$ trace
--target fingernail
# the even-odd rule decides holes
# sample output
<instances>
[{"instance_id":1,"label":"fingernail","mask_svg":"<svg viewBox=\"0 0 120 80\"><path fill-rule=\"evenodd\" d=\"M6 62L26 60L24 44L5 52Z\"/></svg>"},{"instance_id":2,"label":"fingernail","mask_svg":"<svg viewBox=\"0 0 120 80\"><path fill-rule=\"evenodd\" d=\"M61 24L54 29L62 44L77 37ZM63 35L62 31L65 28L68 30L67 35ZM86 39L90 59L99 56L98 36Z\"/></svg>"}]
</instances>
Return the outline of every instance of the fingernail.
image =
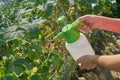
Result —
<instances>
[{"instance_id":1,"label":"fingernail","mask_svg":"<svg viewBox=\"0 0 120 80\"><path fill-rule=\"evenodd\" d=\"M81 66L81 63L77 64L80 66Z\"/></svg>"}]
</instances>

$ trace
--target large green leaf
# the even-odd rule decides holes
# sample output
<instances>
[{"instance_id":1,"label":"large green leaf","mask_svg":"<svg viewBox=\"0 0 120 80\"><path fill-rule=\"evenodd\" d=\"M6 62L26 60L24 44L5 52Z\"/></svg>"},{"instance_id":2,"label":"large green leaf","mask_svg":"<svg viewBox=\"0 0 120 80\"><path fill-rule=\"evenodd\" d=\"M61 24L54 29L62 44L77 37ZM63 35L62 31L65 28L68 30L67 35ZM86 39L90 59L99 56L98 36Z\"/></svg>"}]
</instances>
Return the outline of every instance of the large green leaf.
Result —
<instances>
[{"instance_id":1,"label":"large green leaf","mask_svg":"<svg viewBox=\"0 0 120 80\"><path fill-rule=\"evenodd\" d=\"M40 59L41 53L42 55L42 49L43 51L42 45L38 43L35 43L37 42L33 40L30 42L32 43L26 46L28 49L27 48L27 53L29 57L31 60L35 60Z\"/></svg>"},{"instance_id":2,"label":"large green leaf","mask_svg":"<svg viewBox=\"0 0 120 80\"><path fill-rule=\"evenodd\" d=\"M28 75L27 73L21 73L23 74L19 76L20 80L27 80L28 78L27 79Z\"/></svg>"},{"instance_id":3,"label":"large green leaf","mask_svg":"<svg viewBox=\"0 0 120 80\"><path fill-rule=\"evenodd\" d=\"M97 0L85 0L87 4L88 3L95 3L99 1Z\"/></svg>"},{"instance_id":4,"label":"large green leaf","mask_svg":"<svg viewBox=\"0 0 120 80\"><path fill-rule=\"evenodd\" d=\"M20 24L19 28L21 28L29 32L31 36L33 35L34 36L38 36L39 34L40 26L38 25L46 20L40 19L35 19L37 20L33 20L32 23L27 22L27 23L24 22Z\"/></svg>"},{"instance_id":5,"label":"large green leaf","mask_svg":"<svg viewBox=\"0 0 120 80\"><path fill-rule=\"evenodd\" d=\"M25 71L25 67L22 65L15 63L11 60L7 61L6 69L7 67L6 72L8 74L9 74L13 72L14 72L18 75Z\"/></svg>"},{"instance_id":6,"label":"large green leaf","mask_svg":"<svg viewBox=\"0 0 120 80\"><path fill-rule=\"evenodd\" d=\"M52 54L52 59L53 63L58 71L59 70L60 70L61 67L63 63L62 60L61 56L60 56L55 53Z\"/></svg>"},{"instance_id":7,"label":"large green leaf","mask_svg":"<svg viewBox=\"0 0 120 80\"><path fill-rule=\"evenodd\" d=\"M14 72L10 74L6 74L4 78L4 80L19 80L19 79L15 73Z\"/></svg>"},{"instance_id":8,"label":"large green leaf","mask_svg":"<svg viewBox=\"0 0 120 80\"><path fill-rule=\"evenodd\" d=\"M15 26L11 27L9 27L4 29L2 33L1 31L1 35L2 35L4 40L10 40L8 41L13 40L19 38L23 38L25 36L22 30L17 30L17 27Z\"/></svg>"},{"instance_id":9,"label":"large green leaf","mask_svg":"<svg viewBox=\"0 0 120 80\"><path fill-rule=\"evenodd\" d=\"M16 59L13 64L16 66L19 66L24 67L23 70L25 68L29 70L30 69L31 69L35 66L34 62L33 62L27 57L24 58Z\"/></svg>"},{"instance_id":10,"label":"large green leaf","mask_svg":"<svg viewBox=\"0 0 120 80\"><path fill-rule=\"evenodd\" d=\"M38 5L39 4L43 5L49 0L34 0L34 2Z\"/></svg>"},{"instance_id":11,"label":"large green leaf","mask_svg":"<svg viewBox=\"0 0 120 80\"><path fill-rule=\"evenodd\" d=\"M93 2L94 3L97 3L97 0L85 0L87 5L90 7L92 7Z\"/></svg>"},{"instance_id":12,"label":"large green leaf","mask_svg":"<svg viewBox=\"0 0 120 80\"><path fill-rule=\"evenodd\" d=\"M31 80L43 80L43 79L40 74L35 74L31 76Z\"/></svg>"},{"instance_id":13,"label":"large green leaf","mask_svg":"<svg viewBox=\"0 0 120 80\"><path fill-rule=\"evenodd\" d=\"M19 27L15 26L10 27L3 29L3 30L0 34L0 36L2 36L4 40L10 40L8 41L13 40L14 40L18 38L22 38L26 35L24 34L26 30L27 31L30 33L31 37L34 36L38 36L39 34L40 26L39 25L40 23L46 21L42 19L36 19L38 20L34 20L32 23L26 22L28 21L21 23ZM24 21L24 20L23 19L23 21Z\"/></svg>"},{"instance_id":14,"label":"large green leaf","mask_svg":"<svg viewBox=\"0 0 120 80\"><path fill-rule=\"evenodd\" d=\"M56 2L48 0L45 6L44 18L45 17L46 18L50 16L52 11L53 10L55 5L56 5Z\"/></svg>"},{"instance_id":15,"label":"large green leaf","mask_svg":"<svg viewBox=\"0 0 120 80\"><path fill-rule=\"evenodd\" d=\"M12 40L19 38L23 38L25 36L23 32L24 31L16 31L14 32L10 32L6 33L3 37L3 39Z\"/></svg>"}]
</instances>

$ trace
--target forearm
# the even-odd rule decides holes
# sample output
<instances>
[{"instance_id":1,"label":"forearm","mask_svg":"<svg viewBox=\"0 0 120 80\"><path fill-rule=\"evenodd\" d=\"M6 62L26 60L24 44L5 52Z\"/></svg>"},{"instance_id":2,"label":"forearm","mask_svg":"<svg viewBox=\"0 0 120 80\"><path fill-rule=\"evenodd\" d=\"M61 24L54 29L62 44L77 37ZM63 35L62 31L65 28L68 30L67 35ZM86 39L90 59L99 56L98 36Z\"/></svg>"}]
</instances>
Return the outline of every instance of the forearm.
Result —
<instances>
[{"instance_id":1,"label":"forearm","mask_svg":"<svg viewBox=\"0 0 120 80\"><path fill-rule=\"evenodd\" d=\"M100 19L99 19L100 21L99 21L99 24L97 24L98 26L97 26L99 29L103 29L103 30L111 31L111 32L114 32L120 34L120 19L115 19L115 18L108 18L108 17L103 17L102 15L100 18L99 16L96 16L99 17ZM99 25L99 24L101 24Z\"/></svg>"},{"instance_id":2,"label":"forearm","mask_svg":"<svg viewBox=\"0 0 120 80\"><path fill-rule=\"evenodd\" d=\"M120 55L102 55L104 56L93 55L95 56L91 59L95 59L93 61L97 64L111 70L116 71L118 71L116 72L120 71Z\"/></svg>"}]
</instances>

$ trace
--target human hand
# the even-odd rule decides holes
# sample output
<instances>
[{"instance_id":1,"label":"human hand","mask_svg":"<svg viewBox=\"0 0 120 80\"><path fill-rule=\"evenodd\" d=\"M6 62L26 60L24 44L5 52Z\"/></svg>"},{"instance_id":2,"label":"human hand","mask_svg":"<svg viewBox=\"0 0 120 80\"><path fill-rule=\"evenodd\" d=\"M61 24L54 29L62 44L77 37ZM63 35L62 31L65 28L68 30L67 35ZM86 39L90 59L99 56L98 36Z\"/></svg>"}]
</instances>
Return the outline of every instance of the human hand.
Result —
<instances>
[{"instance_id":1,"label":"human hand","mask_svg":"<svg viewBox=\"0 0 120 80\"><path fill-rule=\"evenodd\" d=\"M95 55L86 55L84 56L79 58L76 62L76 64L80 64L80 69L87 69L88 70L93 69L97 66L96 61L96 59L99 57ZM94 62L94 60L95 60L95 61Z\"/></svg>"},{"instance_id":2,"label":"human hand","mask_svg":"<svg viewBox=\"0 0 120 80\"><path fill-rule=\"evenodd\" d=\"M101 16L91 15L87 15L80 17L78 20L84 23L84 26L81 26L77 29L84 31L85 32L89 32L89 31L94 29L100 26L101 26L102 22L101 23L102 19L101 21Z\"/></svg>"}]
</instances>

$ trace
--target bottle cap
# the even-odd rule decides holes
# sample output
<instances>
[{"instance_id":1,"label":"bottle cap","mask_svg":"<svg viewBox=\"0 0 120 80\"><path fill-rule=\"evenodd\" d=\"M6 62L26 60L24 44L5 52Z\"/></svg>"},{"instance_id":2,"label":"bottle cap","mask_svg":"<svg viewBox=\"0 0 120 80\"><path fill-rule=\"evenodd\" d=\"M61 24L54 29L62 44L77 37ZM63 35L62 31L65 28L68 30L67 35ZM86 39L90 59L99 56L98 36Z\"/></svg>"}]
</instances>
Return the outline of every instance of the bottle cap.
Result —
<instances>
[{"instance_id":1,"label":"bottle cap","mask_svg":"<svg viewBox=\"0 0 120 80\"><path fill-rule=\"evenodd\" d=\"M63 27L61 32L56 35L53 39L53 40L57 40L62 37L64 37L67 43L72 43L76 41L80 38L80 31L78 30L77 29L78 26L82 26L83 24L83 23L77 20L74 22L70 24L67 24L67 26L64 19L66 18L63 16L62 16L59 18L58 19L59 22L64 24L66 26Z\"/></svg>"}]
</instances>

